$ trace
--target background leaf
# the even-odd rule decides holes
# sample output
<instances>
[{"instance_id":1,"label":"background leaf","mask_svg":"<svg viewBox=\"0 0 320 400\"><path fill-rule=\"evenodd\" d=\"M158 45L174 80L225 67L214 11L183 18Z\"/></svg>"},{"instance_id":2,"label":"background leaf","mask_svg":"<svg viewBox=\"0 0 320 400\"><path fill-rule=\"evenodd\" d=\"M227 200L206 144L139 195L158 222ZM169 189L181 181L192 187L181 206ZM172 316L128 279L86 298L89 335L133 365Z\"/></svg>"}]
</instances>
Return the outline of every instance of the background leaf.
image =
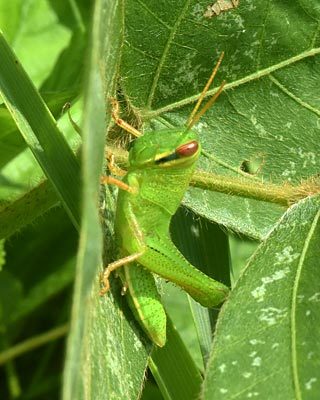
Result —
<instances>
[{"instance_id":1,"label":"background leaf","mask_svg":"<svg viewBox=\"0 0 320 400\"><path fill-rule=\"evenodd\" d=\"M258 397L262 399L279 398L279 393L282 399L296 398L317 399L320 383L316 372L320 366L318 337L320 324L319 301L319 278L318 257L320 233L319 196L302 201L289 209L265 241L258 248L223 308L218 324L212 352L203 386L202 399L223 398L243 398Z\"/></svg>"},{"instance_id":2,"label":"background leaf","mask_svg":"<svg viewBox=\"0 0 320 400\"><path fill-rule=\"evenodd\" d=\"M129 1L126 7L126 22L127 32L122 66L123 88L132 106L137 107L144 119L160 117L178 127L185 123L195 99L201 90L221 52L226 54L215 83L216 88L224 78L227 82L225 90L215 106L207 112L195 129L199 131L204 150L232 168L238 169L245 159L262 165L255 177L279 183L289 181L295 183L316 173L319 169L318 145L319 127L319 100L315 88L319 86L319 65L320 41L318 33L319 8L313 1L267 2L242 0L238 8L211 19L204 17L208 2L202 1L180 0L172 5L154 1L148 3ZM185 203L196 212L237 231L256 238L263 238L283 212L284 208L270 204L195 189L191 189L185 199ZM214 161L203 157L200 161L200 168L228 175L232 172ZM308 125L308 136L300 135Z\"/></svg>"},{"instance_id":3,"label":"background leaf","mask_svg":"<svg viewBox=\"0 0 320 400\"><path fill-rule=\"evenodd\" d=\"M84 51L86 45L85 28L90 16L90 7L82 6L80 0L73 6L61 0L39 2L32 0L23 1L17 0L8 4L0 2L0 25L7 40L14 48L16 55L41 94L53 115L57 120L61 115L61 111L64 104L71 101L80 93L83 75ZM26 148L26 144L19 134L17 129L8 112L5 108L0 108L0 117L1 130L0 137L0 166L2 167Z\"/></svg>"},{"instance_id":4,"label":"background leaf","mask_svg":"<svg viewBox=\"0 0 320 400\"><path fill-rule=\"evenodd\" d=\"M200 371L197 368L190 354L172 324L171 320L168 318L167 337L167 344L162 348L154 348L149 364L154 377L160 389L164 399L169 400L178 400L183 399L188 400L193 400L197 395L200 389L201 379ZM184 368L179 367L184 364Z\"/></svg>"},{"instance_id":5,"label":"background leaf","mask_svg":"<svg viewBox=\"0 0 320 400\"><path fill-rule=\"evenodd\" d=\"M299 388L301 397L311 397L319 382L313 379L319 367L317 352L318 313L313 298L318 280L315 244L310 239L300 276L291 287L298 260L292 260L290 272L282 279L275 258L282 248L295 246L302 255L308 236L318 240L316 221L318 199L304 200L287 211L285 206L192 188L184 198L189 212L180 211L172 222L172 232L177 244L194 264L228 283L231 258L234 284L250 254L260 246L239 281L225 309L212 347L212 333L215 328L215 311L202 308L193 302L191 308L186 294L169 283L164 285L165 306L178 329L164 355L152 363L153 373L161 383L157 386L146 365L151 347L129 309L118 279L113 276L109 296L99 297L98 275L103 266L116 257L113 227L116 190L108 187L100 192L99 177L103 165L105 137L110 121L109 97L117 95L121 101L122 117L139 128L157 130L169 125L183 126L221 51L226 52L211 95L225 78L227 88L217 103L196 125L205 151L198 166L202 169L239 180L238 172L240 165L253 188L258 183L284 185L288 181L295 185L319 172L319 24L320 8L317 2L307 0L261 1L240 0L239 7L211 18L204 16L210 1L184 0L161 2L96 0L94 14L87 0L47 0L43 2L17 0L13 2L0 2L0 24L7 40L28 72L63 134L70 151L76 153L82 140L65 117L61 118L61 108L67 101L72 102L71 115L83 130L82 227L76 273L76 282L63 385L63 398L80 399L86 397L136 399L142 394L143 400L161 398L160 386L165 397L197 393L205 372L204 397L214 393L216 398L226 398L233 389L237 397L258 395L265 399L274 382L272 373L282 375L281 393L291 399L293 387ZM23 140L7 109L2 105L0 109L0 202L1 235L5 238L5 262L0 273L0 323L0 357L44 333L68 325L78 242L78 235L60 204L57 195ZM44 347L26 349L15 359L8 359L0 375L1 394L6 398L57 398L61 392L61 374L65 354L64 339L48 341ZM296 320L297 368L292 369L292 332L289 321ZM228 251L227 231L231 229L244 235L231 237L231 257ZM181 358L177 367L170 369L167 362L178 353ZM263 303L253 296L254 289L266 289ZM264 241L260 244L246 241L247 236ZM211 358L208 372L205 362L211 347ZM61 189L68 192L70 188L67 180ZM302 300L300 290L311 295ZM15 80L15 66L10 72ZM298 299L293 313L293 299ZM312 184L304 185L307 192Z\"/></svg>"}]
</instances>

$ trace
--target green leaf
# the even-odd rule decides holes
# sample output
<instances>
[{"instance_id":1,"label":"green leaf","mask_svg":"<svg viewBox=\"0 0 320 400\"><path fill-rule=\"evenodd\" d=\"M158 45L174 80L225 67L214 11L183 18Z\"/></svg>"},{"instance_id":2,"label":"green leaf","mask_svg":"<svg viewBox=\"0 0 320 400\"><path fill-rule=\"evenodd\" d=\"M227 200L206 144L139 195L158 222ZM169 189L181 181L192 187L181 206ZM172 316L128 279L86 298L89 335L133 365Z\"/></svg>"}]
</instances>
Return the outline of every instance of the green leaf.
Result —
<instances>
[{"instance_id":1,"label":"green leaf","mask_svg":"<svg viewBox=\"0 0 320 400\"><path fill-rule=\"evenodd\" d=\"M74 273L75 259L72 258L57 266L55 271L41 280L38 284L36 284L28 291L20 302L15 297L15 303L19 305L13 312L9 313L10 317L8 322L12 323L20 319L29 315L33 312L40 306L46 303L51 298L61 291L66 287L71 285L74 280Z\"/></svg>"},{"instance_id":2,"label":"green leaf","mask_svg":"<svg viewBox=\"0 0 320 400\"><path fill-rule=\"evenodd\" d=\"M149 350L140 337L140 331L136 329L134 319L126 307L126 300L120 295L121 289L117 284L114 291L103 297L99 297L98 276L103 267L102 254L103 237L100 223L101 219L99 211L100 183L100 176L103 165L105 136L106 129L110 122L110 109L106 110L105 100L114 95L115 81L119 59L121 41L122 17L121 3L108 0L96 1L93 14L91 43L88 64L88 76L84 103L83 136L83 184L82 221L71 322L71 331L68 339L67 356L64 374L63 400L75 400L90 397L96 399L135 399L140 395L142 388ZM113 211L112 197L109 193L106 199L107 204L104 211L110 215ZM109 259L112 255L106 254Z\"/></svg>"},{"instance_id":3,"label":"green leaf","mask_svg":"<svg viewBox=\"0 0 320 400\"><path fill-rule=\"evenodd\" d=\"M245 398L258 397L262 399L278 398L281 392L281 399L318 399L320 387L317 371L320 365L320 347L318 339L320 322L319 301L319 277L320 203L319 197L313 197L302 201L290 208L255 253L223 308L217 328L213 349L204 382L202 399L225 398Z\"/></svg>"},{"instance_id":4,"label":"green leaf","mask_svg":"<svg viewBox=\"0 0 320 400\"><path fill-rule=\"evenodd\" d=\"M0 272L0 330L2 334L6 326L10 320L12 313L16 312L22 297L22 286L18 279L17 279L11 274L5 270Z\"/></svg>"},{"instance_id":5,"label":"green leaf","mask_svg":"<svg viewBox=\"0 0 320 400\"><path fill-rule=\"evenodd\" d=\"M15 309L4 308L9 327L16 336L19 331L15 322L22 320L43 306L47 314L51 308L48 299L57 298L57 294L68 286L70 287L74 279L75 259L74 255L77 245L77 233L66 214L62 208L56 208L37 220L36 224L30 225L17 234L12 236L6 242L7 261L3 272L10 273L22 288L22 295L14 298ZM7 286L5 279L7 275L0 273L0 284ZM4 304L9 306L12 296L7 295ZM58 315L62 315L63 311L59 309ZM63 301L68 304L66 295Z\"/></svg>"},{"instance_id":6,"label":"green leaf","mask_svg":"<svg viewBox=\"0 0 320 400\"><path fill-rule=\"evenodd\" d=\"M165 400L192 400L196 398L200 389L200 385L202 381L200 373L190 355L187 349L172 324L171 320L168 318L167 337L167 344L162 348L156 348L153 352L149 364L151 370Z\"/></svg>"},{"instance_id":7,"label":"green leaf","mask_svg":"<svg viewBox=\"0 0 320 400\"><path fill-rule=\"evenodd\" d=\"M11 203L2 207L0 211L1 226L0 227L0 238L4 238L9 236L26 225L32 222L33 220L47 212L52 207L58 203L57 195L52 186L47 180L43 182L27 193Z\"/></svg>"},{"instance_id":8,"label":"green leaf","mask_svg":"<svg viewBox=\"0 0 320 400\"><path fill-rule=\"evenodd\" d=\"M193 106L221 52L226 53L215 82L216 89L224 78L227 82L224 92L214 106L202 117L196 128L200 135L203 148L212 158L202 157L199 167L208 171L229 175L246 161L260 165L255 177L266 183L270 181L280 184L287 181L297 184L319 171L319 98L315 88L319 87L319 71L320 37L316 34L320 15L319 7L311 0L285 2L285 6L274 0L267 2L260 0L253 4L242 0L238 8L210 19L204 15L208 5L207 1L183 0L165 3L153 0L146 2L127 1L126 6L126 39L121 70L123 89L131 104L144 120L157 119L178 126L184 125ZM185 199L185 204L198 213L237 231L259 239L265 237L284 211L283 207L248 199L196 189L191 189ZM307 126L307 135L303 134Z\"/></svg>"},{"instance_id":9,"label":"green leaf","mask_svg":"<svg viewBox=\"0 0 320 400\"><path fill-rule=\"evenodd\" d=\"M32 0L22 1L16 1L9 4L1 3L0 7L0 24L5 36L14 49L18 58L39 90L54 117L59 118L64 104L71 101L79 94L83 76L84 52L87 41L85 29L83 21L87 22L90 6L86 8L81 14L75 4L59 0L38 4ZM7 110L0 108L0 166L4 165L22 151L26 146Z\"/></svg>"},{"instance_id":10,"label":"green leaf","mask_svg":"<svg viewBox=\"0 0 320 400\"><path fill-rule=\"evenodd\" d=\"M32 0L14 0L15 8L12 4L11 10L7 7L2 6L4 20L0 27L8 41L13 45L18 58L30 77L37 87L49 76L57 58L62 49L69 41L71 34L69 30L58 18L54 10L49 1L39 2L35 2ZM56 0L59 4L62 0ZM32 50L37 49L37 51Z\"/></svg>"},{"instance_id":11,"label":"green leaf","mask_svg":"<svg viewBox=\"0 0 320 400\"><path fill-rule=\"evenodd\" d=\"M3 266L5 263L5 259L6 255L4 247L5 242L4 240L0 240L0 271L2 270Z\"/></svg>"},{"instance_id":12,"label":"green leaf","mask_svg":"<svg viewBox=\"0 0 320 400\"><path fill-rule=\"evenodd\" d=\"M8 110L4 107L0 107L0 124L1 128L0 137L0 167L3 167L27 147L23 138L19 133L17 127L12 119ZM59 118L61 115L61 110L66 103L72 101L78 93L77 91L71 89L71 90L60 91L55 93L43 93L43 97L48 107L55 118Z\"/></svg>"}]
</instances>

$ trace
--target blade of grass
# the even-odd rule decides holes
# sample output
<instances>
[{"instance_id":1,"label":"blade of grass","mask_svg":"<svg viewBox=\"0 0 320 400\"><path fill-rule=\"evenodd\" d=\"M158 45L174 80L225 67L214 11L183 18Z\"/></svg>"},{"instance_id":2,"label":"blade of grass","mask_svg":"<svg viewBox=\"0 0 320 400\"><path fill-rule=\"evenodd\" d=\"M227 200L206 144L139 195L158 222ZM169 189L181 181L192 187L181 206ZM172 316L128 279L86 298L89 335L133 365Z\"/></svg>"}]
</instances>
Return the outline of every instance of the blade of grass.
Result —
<instances>
[{"instance_id":1,"label":"blade of grass","mask_svg":"<svg viewBox=\"0 0 320 400\"><path fill-rule=\"evenodd\" d=\"M1 222L0 229L0 239L7 237L31 222L54 206L58 204L58 197L56 192L48 180L45 180L27 193L16 200L0 209L0 218Z\"/></svg>"},{"instance_id":2,"label":"blade of grass","mask_svg":"<svg viewBox=\"0 0 320 400\"><path fill-rule=\"evenodd\" d=\"M99 217L99 178L103 165L103 151L106 128L105 111L105 100L103 68L102 48L100 39L101 31L101 4L97 0L94 11L92 27L90 52L89 56L87 84L84 99L83 140L83 185L82 222L78 255L76 269L76 277L72 309L70 333L68 338L66 360L64 371L64 382L62 391L64 400L84 399L85 395L85 381L92 378L90 372L86 378L79 367L81 364L83 369L86 364L85 355L86 350L85 339L85 333L87 329L88 315L93 307L90 295L94 278L97 273L97 269L102 263L102 234Z\"/></svg>"},{"instance_id":3,"label":"blade of grass","mask_svg":"<svg viewBox=\"0 0 320 400\"><path fill-rule=\"evenodd\" d=\"M80 221L80 189L81 185L80 176L80 168L77 160L60 131L56 128L56 123L49 110L25 72L8 44L2 34L0 34L0 90L5 103L25 140L40 165L57 192L74 225L79 229Z\"/></svg>"},{"instance_id":4,"label":"blade of grass","mask_svg":"<svg viewBox=\"0 0 320 400\"><path fill-rule=\"evenodd\" d=\"M114 94L117 70L120 57L121 33L123 18L122 1L98 0L95 4L92 27L86 92L84 99L83 142L83 185L82 222L71 323L71 328L68 340L67 357L64 374L63 400L74 400L89 398L122 400L138 398L143 386L144 375L147 362L147 351L139 336L139 332L133 328L132 317L127 316L124 307L125 300L120 294L121 288L117 288L115 298L111 293L101 298L98 294L97 269L102 267L102 244L103 238L100 224L99 201L100 190L99 179L103 164L106 127L110 122L110 111L106 100ZM106 210L111 211L106 198Z\"/></svg>"}]
</instances>

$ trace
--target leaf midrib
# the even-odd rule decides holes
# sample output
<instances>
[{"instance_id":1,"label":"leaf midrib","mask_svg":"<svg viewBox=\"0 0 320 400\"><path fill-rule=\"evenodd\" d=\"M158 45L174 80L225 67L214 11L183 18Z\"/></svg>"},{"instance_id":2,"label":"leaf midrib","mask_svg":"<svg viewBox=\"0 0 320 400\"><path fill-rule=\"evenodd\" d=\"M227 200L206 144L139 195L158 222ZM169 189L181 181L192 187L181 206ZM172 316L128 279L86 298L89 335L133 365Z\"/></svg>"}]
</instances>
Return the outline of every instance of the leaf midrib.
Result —
<instances>
[{"instance_id":1,"label":"leaf midrib","mask_svg":"<svg viewBox=\"0 0 320 400\"><path fill-rule=\"evenodd\" d=\"M306 58L314 56L320 53L320 47L316 47L318 48L313 48L298 54L292 57L266 68L248 75L233 82L227 83L224 87L224 91L226 91L270 75L274 72L298 62ZM155 110L147 110L141 113L141 117L144 119L149 119L154 118L164 113L184 106L192 103L198 99L200 94L196 94L165 106ZM160 73L155 77L152 86L154 91L150 93L148 102L148 107L150 107L151 103L149 104L150 96L152 100L157 83L159 79ZM215 87L212 89L208 90L205 97L211 96L216 93L219 87ZM164 59L163 60L164 52L160 62L158 68L163 65Z\"/></svg>"}]
</instances>

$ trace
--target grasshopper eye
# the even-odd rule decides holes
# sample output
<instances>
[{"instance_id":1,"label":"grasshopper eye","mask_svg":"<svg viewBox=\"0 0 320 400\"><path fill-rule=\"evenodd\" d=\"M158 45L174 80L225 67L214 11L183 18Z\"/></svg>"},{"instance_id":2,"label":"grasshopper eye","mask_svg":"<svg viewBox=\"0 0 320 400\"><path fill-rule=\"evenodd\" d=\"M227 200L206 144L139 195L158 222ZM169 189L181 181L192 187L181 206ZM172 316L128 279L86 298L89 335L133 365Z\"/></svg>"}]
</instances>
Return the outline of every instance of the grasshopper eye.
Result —
<instances>
[{"instance_id":1,"label":"grasshopper eye","mask_svg":"<svg viewBox=\"0 0 320 400\"><path fill-rule=\"evenodd\" d=\"M176 151L175 151L178 156L182 158L184 157L188 157L194 155L198 150L199 146L198 142L194 140L188 143L182 145L177 148Z\"/></svg>"},{"instance_id":2,"label":"grasshopper eye","mask_svg":"<svg viewBox=\"0 0 320 400\"><path fill-rule=\"evenodd\" d=\"M164 164L172 162L172 161L190 157L197 153L199 146L198 142L195 140L184 144L176 148L175 151L170 154L155 160L155 163L159 165L160 164Z\"/></svg>"}]
</instances>

